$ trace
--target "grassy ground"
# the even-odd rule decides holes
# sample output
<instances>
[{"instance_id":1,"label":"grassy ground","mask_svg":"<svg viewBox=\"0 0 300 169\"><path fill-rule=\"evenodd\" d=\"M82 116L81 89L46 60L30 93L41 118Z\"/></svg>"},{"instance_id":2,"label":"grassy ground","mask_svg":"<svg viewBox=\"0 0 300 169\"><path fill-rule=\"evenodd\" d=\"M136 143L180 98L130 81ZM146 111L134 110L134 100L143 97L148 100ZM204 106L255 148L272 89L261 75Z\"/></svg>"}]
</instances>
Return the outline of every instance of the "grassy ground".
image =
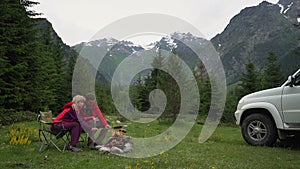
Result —
<instances>
[{"instance_id":1,"label":"grassy ground","mask_svg":"<svg viewBox=\"0 0 300 169\"><path fill-rule=\"evenodd\" d=\"M136 159L122 157L110 154L101 154L97 151L89 150L83 143L83 152L77 153L66 151L62 153L58 152L53 146L42 153L38 152L40 143L34 137L32 143L27 145L9 145L7 134L11 127L2 127L0 131L0 169L11 168L57 169L62 168L73 169L103 168L107 169L138 168L149 169L153 168L158 169L197 169L201 168L208 169L217 169L224 168L233 169L235 168L240 169L253 168L257 169L290 168L300 168L300 149L296 148L275 146L276 147L255 147L247 145L242 139L239 127L219 126L211 138L206 142L202 144L198 143L198 138L202 126L196 123L185 139L171 150L150 158ZM135 124L129 124L127 129L128 131L127 135L131 135L137 137L147 137L161 132L166 129L170 125L154 122L147 126ZM37 122L29 122L24 125L30 128L37 128Z\"/></svg>"}]
</instances>

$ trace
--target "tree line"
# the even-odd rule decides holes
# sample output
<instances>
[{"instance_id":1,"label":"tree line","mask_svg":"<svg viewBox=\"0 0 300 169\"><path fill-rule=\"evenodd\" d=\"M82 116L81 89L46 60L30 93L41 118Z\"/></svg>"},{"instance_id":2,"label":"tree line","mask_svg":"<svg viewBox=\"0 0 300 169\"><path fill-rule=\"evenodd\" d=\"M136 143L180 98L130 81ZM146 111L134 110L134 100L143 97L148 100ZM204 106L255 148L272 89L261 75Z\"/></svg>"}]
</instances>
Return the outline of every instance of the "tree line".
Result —
<instances>
[{"instance_id":1,"label":"tree line","mask_svg":"<svg viewBox=\"0 0 300 169\"><path fill-rule=\"evenodd\" d=\"M245 65L245 69L238 83L228 86L226 104L221 121L225 123L234 123L234 112L235 112L238 100L245 95L260 90L279 86L286 80L282 70L282 66L279 62L277 57L273 52L269 52L266 58L265 67L259 70L251 60ZM168 103L164 113L159 117L161 118L175 120L179 111L181 101L179 88L175 80L169 75L163 71L158 69L153 69L145 78L139 77L135 82L131 90L131 98L136 108L143 112L150 108L149 95L151 91L158 88L164 91L168 100ZM200 98L200 105L198 115L198 121L202 124L207 116L212 103L211 102L211 89L210 78L207 73L203 64L199 63L193 74L197 80ZM152 64L158 66L163 64L167 59L158 54L155 58ZM172 65L180 68L180 64L173 62ZM173 54L177 54L174 50Z\"/></svg>"}]
</instances>

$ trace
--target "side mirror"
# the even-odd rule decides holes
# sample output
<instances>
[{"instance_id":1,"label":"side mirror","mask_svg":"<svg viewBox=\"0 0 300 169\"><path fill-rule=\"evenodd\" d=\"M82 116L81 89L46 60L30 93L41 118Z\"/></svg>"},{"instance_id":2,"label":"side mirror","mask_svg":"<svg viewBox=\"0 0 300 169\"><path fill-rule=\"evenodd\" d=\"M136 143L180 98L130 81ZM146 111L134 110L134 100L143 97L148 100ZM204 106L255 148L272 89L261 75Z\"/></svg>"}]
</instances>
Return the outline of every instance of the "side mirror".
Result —
<instances>
[{"instance_id":1,"label":"side mirror","mask_svg":"<svg viewBox=\"0 0 300 169\"><path fill-rule=\"evenodd\" d=\"M290 87L294 86L295 82L295 78L294 77L290 75L288 78L288 83Z\"/></svg>"}]
</instances>

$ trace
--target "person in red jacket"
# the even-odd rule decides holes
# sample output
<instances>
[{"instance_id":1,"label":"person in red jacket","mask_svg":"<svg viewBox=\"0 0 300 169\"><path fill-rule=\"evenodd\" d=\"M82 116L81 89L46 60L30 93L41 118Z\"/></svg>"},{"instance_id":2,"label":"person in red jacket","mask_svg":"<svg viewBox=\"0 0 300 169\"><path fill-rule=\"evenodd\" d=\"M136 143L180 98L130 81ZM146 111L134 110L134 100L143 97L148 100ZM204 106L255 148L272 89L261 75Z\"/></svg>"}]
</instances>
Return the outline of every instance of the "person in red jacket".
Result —
<instances>
[{"instance_id":1,"label":"person in red jacket","mask_svg":"<svg viewBox=\"0 0 300 169\"><path fill-rule=\"evenodd\" d=\"M98 128L102 128L101 129L99 136L96 138L94 138L95 133L94 131L90 132L90 136L88 142L88 146L92 149L94 149L95 145L100 145L104 144L102 142L105 137L106 134L108 129L111 128L106 119L102 113L96 102L96 98L94 94L93 93L89 93L84 97L86 98L85 105L82 112L83 114L84 120L88 122L91 125Z\"/></svg>"},{"instance_id":2,"label":"person in red jacket","mask_svg":"<svg viewBox=\"0 0 300 169\"><path fill-rule=\"evenodd\" d=\"M80 135L82 131L82 125L86 128L91 131L96 131L99 129L92 127L91 127L83 120L82 116L78 116L78 115L82 109L86 99L83 96L77 95L75 97L74 95L72 102L69 102L64 105L63 110L53 121L54 124L53 129L56 130L60 130L64 129L69 130L71 134L70 149L71 150L75 152L81 151L81 149L76 147L77 144L79 140Z\"/></svg>"}]
</instances>

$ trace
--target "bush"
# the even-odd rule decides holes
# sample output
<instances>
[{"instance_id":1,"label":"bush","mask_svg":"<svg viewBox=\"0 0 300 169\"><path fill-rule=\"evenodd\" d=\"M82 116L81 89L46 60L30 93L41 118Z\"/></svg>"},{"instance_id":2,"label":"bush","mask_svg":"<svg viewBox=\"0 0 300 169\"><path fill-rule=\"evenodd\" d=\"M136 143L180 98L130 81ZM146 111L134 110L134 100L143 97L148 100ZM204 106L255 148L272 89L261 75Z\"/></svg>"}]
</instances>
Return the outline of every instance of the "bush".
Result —
<instances>
[{"instance_id":1,"label":"bush","mask_svg":"<svg viewBox=\"0 0 300 169\"><path fill-rule=\"evenodd\" d=\"M33 112L27 111L16 111L13 109L0 109L0 124L3 125L9 125L17 122L32 121L36 119L37 118L37 114Z\"/></svg>"}]
</instances>

